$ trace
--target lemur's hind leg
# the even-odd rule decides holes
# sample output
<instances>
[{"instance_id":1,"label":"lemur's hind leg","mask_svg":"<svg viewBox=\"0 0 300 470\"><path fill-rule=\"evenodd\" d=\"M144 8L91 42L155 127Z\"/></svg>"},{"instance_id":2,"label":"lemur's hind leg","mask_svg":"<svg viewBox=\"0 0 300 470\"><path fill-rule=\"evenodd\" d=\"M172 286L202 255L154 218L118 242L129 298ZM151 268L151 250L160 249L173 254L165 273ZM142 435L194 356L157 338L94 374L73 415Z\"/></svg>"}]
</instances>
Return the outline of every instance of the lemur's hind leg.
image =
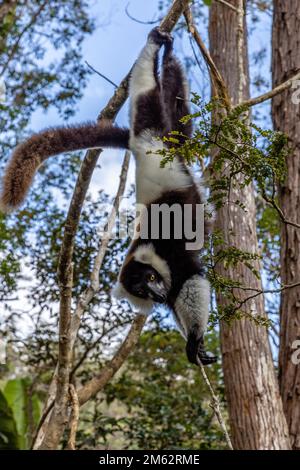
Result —
<instances>
[{"instance_id":1,"label":"lemur's hind leg","mask_svg":"<svg viewBox=\"0 0 300 470\"><path fill-rule=\"evenodd\" d=\"M217 357L207 353L204 346L204 342L203 338L205 333L209 315L210 293L210 288L209 283L206 279L199 275L194 275L185 282L178 295L174 307L174 316L180 330L187 341L186 348L187 357L190 362L196 364L200 361L203 365L207 365L216 362Z\"/></svg>"},{"instance_id":2,"label":"lemur's hind leg","mask_svg":"<svg viewBox=\"0 0 300 470\"><path fill-rule=\"evenodd\" d=\"M156 136L162 136L168 125L168 121L163 101L161 95L161 91L160 82L158 76L158 55L160 47L172 41L171 36L167 33L161 32L158 28L154 28L150 33L146 44L139 56L132 70L130 82L131 116L131 127L136 137L147 129L151 130Z\"/></svg>"},{"instance_id":3,"label":"lemur's hind leg","mask_svg":"<svg viewBox=\"0 0 300 470\"><path fill-rule=\"evenodd\" d=\"M187 137L191 137L192 131L192 125L191 121L184 123L180 122L180 119L190 113L189 96L189 89L186 77L182 67L172 52L172 44L170 43L165 46L165 51L163 59L162 90L163 97L165 105L165 108L168 112L168 116L171 123L171 130L178 131ZM179 137L180 142L185 141L184 137Z\"/></svg>"}]
</instances>

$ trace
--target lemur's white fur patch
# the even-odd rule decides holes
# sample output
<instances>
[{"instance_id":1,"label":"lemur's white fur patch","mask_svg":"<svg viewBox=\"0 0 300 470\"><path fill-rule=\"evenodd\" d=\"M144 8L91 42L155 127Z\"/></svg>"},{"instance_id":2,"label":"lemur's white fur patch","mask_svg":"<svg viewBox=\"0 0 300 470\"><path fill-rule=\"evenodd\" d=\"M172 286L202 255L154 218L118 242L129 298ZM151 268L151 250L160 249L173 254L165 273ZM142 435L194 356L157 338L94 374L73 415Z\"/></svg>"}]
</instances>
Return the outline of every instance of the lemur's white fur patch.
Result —
<instances>
[{"instance_id":1,"label":"lemur's white fur patch","mask_svg":"<svg viewBox=\"0 0 300 470\"><path fill-rule=\"evenodd\" d=\"M153 89L156 85L155 77L153 71L153 67L154 57L160 46L151 41L147 41L147 44L143 48L137 60L131 73L130 82L129 81L130 97L131 99L135 99L138 95L146 93L148 91Z\"/></svg>"},{"instance_id":2,"label":"lemur's white fur patch","mask_svg":"<svg viewBox=\"0 0 300 470\"><path fill-rule=\"evenodd\" d=\"M167 288L170 288L171 284L171 274L170 269L166 261L162 258L156 254L155 249L152 243L148 243L139 246L134 253L133 257L138 262L151 265L162 277Z\"/></svg>"},{"instance_id":3,"label":"lemur's white fur patch","mask_svg":"<svg viewBox=\"0 0 300 470\"><path fill-rule=\"evenodd\" d=\"M153 71L153 66L154 56L159 48L160 47L149 40L142 50L132 70L129 85L130 107L130 130L132 133L132 129L135 119L137 110L136 107L136 103L139 96L144 94L155 88L156 84L155 77Z\"/></svg>"},{"instance_id":4,"label":"lemur's white fur patch","mask_svg":"<svg viewBox=\"0 0 300 470\"><path fill-rule=\"evenodd\" d=\"M132 307L136 309L135 313L147 315L151 313L152 309L153 309L154 303L151 299L147 299L147 300L134 296L128 292L119 280L114 287L111 292L114 298L120 300L128 300Z\"/></svg>"},{"instance_id":5,"label":"lemur's white fur patch","mask_svg":"<svg viewBox=\"0 0 300 470\"><path fill-rule=\"evenodd\" d=\"M198 325L203 334L205 332L209 316L210 294L210 285L208 280L198 275L194 275L184 283L179 293L174 306L175 320L184 338L187 339L187 335L194 324Z\"/></svg>"},{"instance_id":6,"label":"lemur's white fur patch","mask_svg":"<svg viewBox=\"0 0 300 470\"><path fill-rule=\"evenodd\" d=\"M159 198L164 192L176 189L182 189L187 188L192 185L193 180L191 174L185 172L177 157L163 168L160 167L162 156L154 153L163 148L163 142L159 141L149 130L145 130L137 137L131 134L129 144L131 150L136 160L136 195L137 203L142 204L147 204Z\"/></svg>"}]
</instances>

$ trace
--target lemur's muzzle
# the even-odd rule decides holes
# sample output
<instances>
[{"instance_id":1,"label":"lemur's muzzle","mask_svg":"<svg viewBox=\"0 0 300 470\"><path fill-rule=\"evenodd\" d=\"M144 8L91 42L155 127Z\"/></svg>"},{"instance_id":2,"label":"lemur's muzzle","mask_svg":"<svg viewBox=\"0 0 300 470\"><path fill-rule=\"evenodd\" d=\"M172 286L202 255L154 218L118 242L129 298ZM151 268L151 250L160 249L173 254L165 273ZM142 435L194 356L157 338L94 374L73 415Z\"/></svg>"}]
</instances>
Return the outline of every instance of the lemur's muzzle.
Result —
<instances>
[{"instance_id":1,"label":"lemur's muzzle","mask_svg":"<svg viewBox=\"0 0 300 470\"><path fill-rule=\"evenodd\" d=\"M160 283L148 281L150 282L147 282L147 289L149 297L156 302L161 303L165 303L167 299L167 291L165 286L163 282L158 282Z\"/></svg>"}]
</instances>

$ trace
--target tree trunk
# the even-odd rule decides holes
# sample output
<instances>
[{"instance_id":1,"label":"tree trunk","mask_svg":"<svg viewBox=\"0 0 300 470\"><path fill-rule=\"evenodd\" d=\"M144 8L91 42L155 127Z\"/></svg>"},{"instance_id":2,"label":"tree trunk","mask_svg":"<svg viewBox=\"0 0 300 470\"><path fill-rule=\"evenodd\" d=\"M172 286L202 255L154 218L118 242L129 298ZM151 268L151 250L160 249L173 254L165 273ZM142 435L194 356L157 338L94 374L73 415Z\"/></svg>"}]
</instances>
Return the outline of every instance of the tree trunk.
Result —
<instances>
[{"instance_id":1,"label":"tree trunk","mask_svg":"<svg viewBox=\"0 0 300 470\"><path fill-rule=\"evenodd\" d=\"M289 449L288 432L271 354L266 327L258 326L251 320L243 319L234 321L231 325L221 322L220 335L225 386L233 445L235 449ZM247 38L245 18L227 6L218 2L213 2L210 11L209 33L211 54L227 85L233 104L249 97L249 80ZM232 188L230 200L239 200L246 206L247 212L234 204L227 204L217 212L217 228L221 230L226 243L249 252L258 253L256 230L256 211L253 187L248 186L242 190ZM231 279L240 281L248 287L261 289L261 283L246 266L239 264L236 268L220 266L219 273ZM263 296L258 296L244 307L253 315L265 315ZM220 296L217 301L220 306L226 306L226 298ZM231 0L231 5L240 8L240 0ZM239 292L239 297L243 298L250 293ZM261 269L257 261L255 268Z\"/></svg>"},{"instance_id":2,"label":"tree trunk","mask_svg":"<svg viewBox=\"0 0 300 470\"><path fill-rule=\"evenodd\" d=\"M300 450L300 364L294 364L291 357L294 351L293 342L300 339L300 286L282 291L280 313L280 342L279 369L280 389L292 444L292 448ZM291 151L287 159L287 176L285 182L279 190L279 199L280 205L287 219L300 223L300 93L297 104L295 89L291 88L273 99L272 105L273 123L276 130L282 131L288 135ZM276 86L300 70L300 0L274 0L272 58L273 84ZM281 280L284 285L300 282L300 230L282 223L281 230ZM298 91L300 87L299 81L297 85Z\"/></svg>"}]
</instances>

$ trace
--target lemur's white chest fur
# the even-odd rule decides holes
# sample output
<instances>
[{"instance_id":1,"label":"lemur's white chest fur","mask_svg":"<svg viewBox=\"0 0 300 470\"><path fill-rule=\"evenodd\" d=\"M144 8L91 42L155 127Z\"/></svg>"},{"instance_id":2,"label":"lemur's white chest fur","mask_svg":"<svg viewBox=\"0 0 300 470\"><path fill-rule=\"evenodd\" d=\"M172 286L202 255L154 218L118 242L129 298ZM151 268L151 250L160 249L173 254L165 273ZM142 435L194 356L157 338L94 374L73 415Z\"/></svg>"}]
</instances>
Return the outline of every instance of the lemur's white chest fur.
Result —
<instances>
[{"instance_id":1,"label":"lemur's white chest fur","mask_svg":"<svg viewBox=\"0 0 300 470\"><path fill-rule=\"evenodd\" d=\"M174 159L173 162L167 164L164 168L160 168L161 156L154 153L163 148L163 143L153 136L148 129L137 137L132 132L130 138L130 148L135 157L136 163L136 193L137 203L142 204L146 204L157 199L166 191L175 189L185 188L191 185L193 181L191 175L185 172L177 158Z\"/></svg>"}]
</instances>

